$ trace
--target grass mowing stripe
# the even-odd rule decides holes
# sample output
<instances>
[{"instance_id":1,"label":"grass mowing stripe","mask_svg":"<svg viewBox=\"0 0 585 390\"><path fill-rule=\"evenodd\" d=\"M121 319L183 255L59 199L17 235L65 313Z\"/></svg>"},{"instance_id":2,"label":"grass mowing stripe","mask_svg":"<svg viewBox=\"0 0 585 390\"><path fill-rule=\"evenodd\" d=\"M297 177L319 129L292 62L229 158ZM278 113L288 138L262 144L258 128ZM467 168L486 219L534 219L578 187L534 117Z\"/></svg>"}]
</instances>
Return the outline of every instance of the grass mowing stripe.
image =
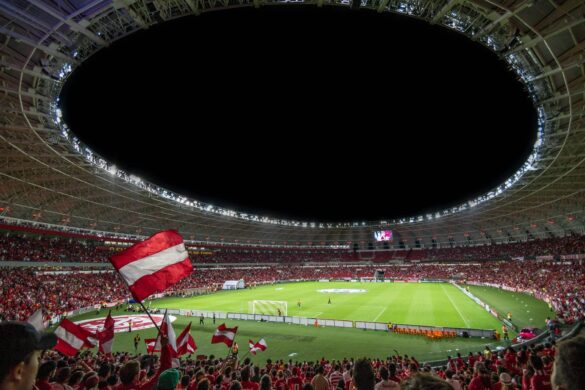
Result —
<instances>
[{"instance_id":1,"label":"grass mowing stripe","mask_svg":"<svg viewBox=\"0 0 585 390\"><path fill-rule=\"evenodd\" d=\"M458 307L456 306L448 292L445 289L445 287L443 283L441 286L447 297L461 318L465 323L467 328L471 328L470 324L469 323L465 317L462 314Z\"/></svg>"}]
</instances>

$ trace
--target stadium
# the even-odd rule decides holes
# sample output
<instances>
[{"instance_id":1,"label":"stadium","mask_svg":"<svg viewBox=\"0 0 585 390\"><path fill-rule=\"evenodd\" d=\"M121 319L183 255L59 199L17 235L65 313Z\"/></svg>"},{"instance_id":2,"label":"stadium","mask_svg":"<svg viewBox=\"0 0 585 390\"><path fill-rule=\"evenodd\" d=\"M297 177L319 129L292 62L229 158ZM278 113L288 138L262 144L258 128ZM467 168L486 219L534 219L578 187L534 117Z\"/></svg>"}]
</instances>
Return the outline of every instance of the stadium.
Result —
<instances>
[{"instance_id":1,"label":"stadium","mask_svg":"<svg viewBox=\"0 0 585 390\"><path fill-rule=\"evenodd\" d=\"M567 359L554 358L582 340L581 326L585 316L585 178L584 96L585 92L585 4L580 0L364 0L360 1L168 0L4 0L0 2L0 87L2 103L0 107L0 318L3 323L28 320L56 334L62 344L66 333L81 343L43 352L35 386L43 390L59 387L128 389L178 388L162 382L174 352L184 389L286 389L340 389L409 386L420 378L431 378L450 388L585 389L583 376L565 374L583 366L583 348ZM487 192L446 208L375 220L331 221L301 217L283 218L209 203L142 178L107 159L82 141L64 118L61 101L67 82L110 46L158 26L218 10L217 18L241 8L272 8L287 10L302 6L394 15L448 30L491 51L521 83L536 113L533 145L518 169ZM172 264L165 257L147 270L127 266L172 248L181 247ZM172 242L144 255L132 255L155 236ZM167 266L180 264L185 267L160 276L160 284L143 282ZM111 331L109 353L98 352L99 337ZM137 359L143 374L128 379L126 373ZM162 356L153 364L151 347Z\"/></svg>"}]
</instances>

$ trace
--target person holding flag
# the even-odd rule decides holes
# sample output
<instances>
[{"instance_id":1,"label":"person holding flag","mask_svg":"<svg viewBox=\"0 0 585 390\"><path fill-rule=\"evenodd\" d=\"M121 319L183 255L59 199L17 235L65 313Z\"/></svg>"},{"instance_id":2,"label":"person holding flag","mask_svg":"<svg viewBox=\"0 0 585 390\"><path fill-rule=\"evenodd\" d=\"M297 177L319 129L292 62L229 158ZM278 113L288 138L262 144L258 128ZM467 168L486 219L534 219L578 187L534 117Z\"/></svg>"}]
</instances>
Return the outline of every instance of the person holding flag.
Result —
<instances>
[{"instance_id":1,"label":"person holding flag","mask_svg":"<svg viewBox=\"0 0 585 390\"><path fill-rule=\"evenodd\" d=\"M172 352L169 343L169 339L165 334L160 337L160 344L162 352L160 359L161 364L155 375L146 382L140 382L140 363L136 360L129 361L123 366L121 368L119 372L120 383L113 388L115 390L152 390L157 383L159 377L162 372L170 368L172 364Z\"/></svg>"}]
</instances>

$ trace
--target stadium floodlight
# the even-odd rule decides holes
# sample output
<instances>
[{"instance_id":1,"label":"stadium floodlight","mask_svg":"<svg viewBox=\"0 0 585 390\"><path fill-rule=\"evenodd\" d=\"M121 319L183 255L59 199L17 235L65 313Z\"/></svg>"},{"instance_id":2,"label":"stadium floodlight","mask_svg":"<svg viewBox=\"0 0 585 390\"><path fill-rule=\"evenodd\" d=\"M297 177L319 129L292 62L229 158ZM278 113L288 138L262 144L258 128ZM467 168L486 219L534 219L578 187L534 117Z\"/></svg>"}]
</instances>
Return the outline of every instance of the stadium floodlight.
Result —
<instances>
[{"instance_id":1,"label":"stadium floodlight","mask_svg":"<svg viewBox=\"0 0 585 390\"><path fill-rule=\"evenodd\" d=\"M259 314L281 316L288 316L288 305L286 301L257 300L247 302L249 305L249 314Z\"/></svg>"}]
</instances>

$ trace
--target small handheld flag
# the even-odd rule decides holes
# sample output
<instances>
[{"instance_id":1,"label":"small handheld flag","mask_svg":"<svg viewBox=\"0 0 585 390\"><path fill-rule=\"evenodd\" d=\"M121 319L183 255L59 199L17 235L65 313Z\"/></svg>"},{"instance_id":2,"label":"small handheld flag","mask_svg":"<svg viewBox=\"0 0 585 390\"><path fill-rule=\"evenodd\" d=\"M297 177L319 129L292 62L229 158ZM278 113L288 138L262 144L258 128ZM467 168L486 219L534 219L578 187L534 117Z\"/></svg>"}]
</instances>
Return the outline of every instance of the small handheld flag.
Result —
<instances>
[{"instance_id":1,"label":"small handheld flag","mask_svg":"<svg viewBox=\"0 0 585 390\"><path fill-rule=\"evenodd\" d=\"M254 355L255 355L257 351L265 351L267 348L267 344L266 342L263 338L254 344L252 340L249 340L249 352Z\"/></svg>"},{"instance_id":2,"label":"small handheld flag","mask_svg":"<svg viewBox=\"0 0 585 390\"><path fill-rule=\"evenodd\" d=\"M225 343L228 347L232 346L238 327L230 328L226 328L225 324L221 324L217 329L212 337L211 344L220 343Z\"/></svg>"}]
</instances>

